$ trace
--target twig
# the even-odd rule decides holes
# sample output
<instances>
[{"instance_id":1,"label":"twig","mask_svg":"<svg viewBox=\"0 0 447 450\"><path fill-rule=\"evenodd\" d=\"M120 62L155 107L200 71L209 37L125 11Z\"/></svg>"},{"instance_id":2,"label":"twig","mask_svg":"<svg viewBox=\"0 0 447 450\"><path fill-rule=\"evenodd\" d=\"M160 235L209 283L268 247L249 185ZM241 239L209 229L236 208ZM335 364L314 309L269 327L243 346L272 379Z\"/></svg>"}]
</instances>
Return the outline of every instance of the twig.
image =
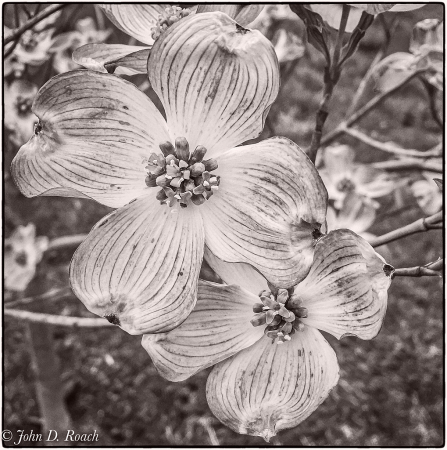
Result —
<instances>
[{"instance_id":1,"label":"twig","mask_svg":"<svg viewBox=\"0 0 447 450\"><path fill-rule=\"evenodd\" d=\"M30 322L64 326L88 328L89 327L109 327L114 326L105 319L95 318L87 318L63 316L32 312L21 310L5 308L3 313L8 316L23 320L26 320Z\"/></svg>"},{"instance_id":2,"label":"twig","mask_svg":"<svg viewBox=\"0 0 447 450\"><path fill-rule=\"evenodd\" d=\"M392 231L383 235L370 240L369 242L372 247L377 247L416 233L423 232L433 229L436 229L441 222L442 224L443 215L442 211L426 218L422 218L412 223Z\"/></svg>"},{"instance_id":3,"label":"twig","mask_svg":"<svg viewBox=\"0 0 447 450\"><path fill-rule=\"evenodd\" d=\"M31 19L33 16L33 15L28 9L26 5L27 4L22 4L22 8L27 17L27 19Z\"/></svg>"},{"instance_id":4,"label":"twig","mask_svg":"<svg viewBox=\"0 0 447 450\"><path fill-rule=\"evenodd\" d=\"M19 40L17 40L13 42L13 43L5 53L4 56L5 59L11 55L17 46L19 42Z\"/></svg>"},{"instance_id":5,"label":"twig","mask_svg":"<svg viewBox=\"0 0 447 450\"><path fill-rule=\"evenodd\" d=\"M52 329L46 325L41 323L28 323L28 338L31 357L35 372L35 380L36 394L42 421L43 432L47 436L52 429L60 436L72 428L71 420L64 401L64 392L60 368L60 362L55 350L53 338ZM59 443L55 441L47 441L45 445L54 446L69 446L68 442L63 441Z\"/></svg>"},{"instance_id":6,"label":"twig","mask_svg":"<svg viewBox=\"0 0 447 450\"><path fill-rule=\"evenodd\" d=\"M220 443L218 438L213 427L212 427L210 418L208 417L201 417L198 422L200 423L207 432L212 446L220 446Z\"/></svg>"},{"instance_id":7,"label":"twig","mask_svg":"<svg viewBox=\"0 0 447 450\"><path fill-rule=\"evenodd\" d=\"M426 151L426 152L413 149L408 149L402 148L392 144L379 141L367 135L361 131L357 129L346 127L343 132L361 141L370 146L379 150L397 155L412 157L426 158L429 157L438 157L442 155L438 150L438 146L431 150Z\"/></svg>"},{"instance_id":8,"label":"twig","mask_svg":"<svg viewBox=\"0 0 447 450\"><path fill-rule=\"evenodd\" d=\"M395 269L391 276L393 278L397 276L417 277L428 276L436 276L441 277L442 275L441 271L444 267L444 259L439 259L438 261L428 264L424 266L417 266L409 268L401 268Z\"/></svg>"},{"instance_id":9,"label":"twig","mask_svg":"<svg viewBox=\"0 0 447 450\"><path fill-rule=\"evenodd\" d=\"M62 298L68 295L72 295L72 290L68 287L64 287L62 288L55 288L48 291L40 295L33 296L29 297L21 298L9 302L5 301L5 306L9 308L15 307L18 305L29 304L36 301L48 301L52 300L56 298Z\"/></svg>"},{"instance_id":10,"label":"twig","mask_svg":"<svg viewBox=\"0 0 447 450\"><path fill-rule=\"evenodd\" d=\"M352 115L356 109L359 101L363 94L366 88L371 77L375 70L375 67L385 54L388 48L391 38L392 33L396 27L397 21L394 17L388 29L388 27L384 18L383 14L378 15L378 19L382 26L384 30L385 34L385 39L381 47L374 58L369 68L364 76L361 81L346 115L348 117Z\"/></svg>"},{"instance_id":11,"label":"twig","mask_svg":"<svg viewBox=\"0 0 447 450\"><path fill-rule=\"evenodd\" d=\"M341 123L333 130L326 135L321 140L321 146L326 146L337 138L346 131L346 129L350 127L364 117L367 113L384 100L397 90L416 77L423 73L425 69L422 69L414 72L402 80L399 84L377 96L376 96L346 120Z\"/></svg>"},{"instance_id":12,"label":"twig","mask_svg":"<svg viewBox=\"0 0 447 450\"><path fill-rule=\"evenodd\" d=\"M323 97L316 115L316 123L314 133L313 133L310 147L307 152L309 159L315 163L317 153L320 146L323 128L329 113L328 108L334 89L340 77L341 66L339 63L340 54L345 30L350 10L350 6L344 4L338 33L331 62L325 67Z\"/></svg>"},{"instance_id":13,"label":"twig","mask_svg":"<svg viewBox=\"0 0 447 450\"><path fill-rule=\"evenodd\" d=\"M4 40L3 45L4 47L11 42L17 39L26 31L30 29L35 25L54 13L70 5L70 3L63 3L65 4L54 5L50 6L40 13L31 19L21 26L12 31L12 33Z\"/></svg>"},{"instance_id":14,"label":"twig","mask_svg":"<svg viewBox=\"0 0 447 450\"><path fill-rule=\"evenodd\" d=\"M432 163L423 161L414 161L416 160L392 160L375 163L371 165L377 169L390 171L413 170L419 170L430 171L438 173L443 173L443 169L440 165L436 165Z\"/></svg>"},{"instance_id":15,"label":"twig","mask_svg":"<svg viewBox=\"0 0 447 450\"><path fill-rule=\"evenodd\" d=\"M15 26L16 28L20 26L19 10L19 6L18 4L14 4L14 20Z\"/></svg>"},{"instance_id":16,"label":"twig","mask_svg":"<svg viewBox=\"0 0 447 450\"><path fill-rule=\"evenodd\" d=\"M64 236L56 238L50 241L49 245L46 252L53 250L58 250L62 248L78 246L87 238L87 234L77 234L79 235Z\"/></svg>"}]
</instances>

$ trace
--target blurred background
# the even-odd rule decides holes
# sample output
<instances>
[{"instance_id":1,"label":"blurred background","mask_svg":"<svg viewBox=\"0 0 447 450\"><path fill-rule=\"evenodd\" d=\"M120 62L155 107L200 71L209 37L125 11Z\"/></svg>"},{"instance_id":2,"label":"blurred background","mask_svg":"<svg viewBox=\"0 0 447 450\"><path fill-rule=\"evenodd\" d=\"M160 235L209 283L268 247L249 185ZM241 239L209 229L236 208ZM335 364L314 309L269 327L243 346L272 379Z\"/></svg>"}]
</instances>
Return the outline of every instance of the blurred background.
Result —
<instances>
[{"instance_id":1,"label":"blurred background","mask_svg":"<svg viewBox=\"0 0 447 450\"><path fill-rule=\"evenodd\" d=\"M400 277L393 281L389 294L388 310L381 333L370 342L349 337L337 342L332 336L325 335L337 353L341 370L340 382L327 399L308 419L295 428L280 433L277 443L294 446L441 446L444 441L444 380L442 279L435 277L410 278ZM73 49L90 42L124 43L135 45L136 41L119 30L93 5L72 4L43 24L36 35L28 34L4 60L4 233L10 248L14 237L34 248L33 259L19 265L24 271L5 293L5 305L20 310L79 317L93 317L68 289L68 266L75 246L48 250L48 240L85 233L111 209L89 200L49 197L27 199L16 188L9 172L10 163L20 147L31 137L36 119L30 111L31 102L38 89L52 76L79 67L70 60ZM264 446L263 439L235 434L215 419L207 406L204 389L209 370L204 371L183 382L171 383L160 377L136 336L130 336L116 327L82 328L46 325L59 360L64 404L72 422L72 429L79 433L97 432L100 440L93 445L125 446L186 445L209 445ZM303 148L309 147L323 85L324 57L306 42L304 24L290 10L286 16L274 15L258 25L274 43L281 61L282 86L279 95L271 109L261 139L276 135L287 136ZM398 52L409 52L412 31L416 23L427 17L444 21L444 6L438 2L397 16L387 12L369 28L356 54L348 60L334 93L324 133L331 131L344 119L363 77L380 51L383 57ZM442 127L432 116L426 85L416 78L390 96L356 124L368 135L379 141L422 151L432 149L441 141ZM36 394L36 376L31 357L32 330L24 319L4 316L4 380L3 411L4 429L42 432L42 421ZM420 174L397 173L394 182L402 187L380 200L369 233L380 235L427 215L409 186L424 177ZM398 240L383 249L389 263L396 267L409 267L433 261L443 252L442 232L436 230ZM346 145L354 149L357 163L371 163L388 160L392 155L342 133L331 145ZM26 4L26 11L22 5L5 4L3 19L6 33L40 9L51 5ZM128 77L159 104L144 75ZM377 85L373 78L359 101L359 107L376 95ZM278 30L294 31L293 47L280 47L284 34ZM443 92L433 99L443 118ZM33 223L25 240L22 227ZM40 445L32 442L20 445Z\"/></svg>"}]
</instances>

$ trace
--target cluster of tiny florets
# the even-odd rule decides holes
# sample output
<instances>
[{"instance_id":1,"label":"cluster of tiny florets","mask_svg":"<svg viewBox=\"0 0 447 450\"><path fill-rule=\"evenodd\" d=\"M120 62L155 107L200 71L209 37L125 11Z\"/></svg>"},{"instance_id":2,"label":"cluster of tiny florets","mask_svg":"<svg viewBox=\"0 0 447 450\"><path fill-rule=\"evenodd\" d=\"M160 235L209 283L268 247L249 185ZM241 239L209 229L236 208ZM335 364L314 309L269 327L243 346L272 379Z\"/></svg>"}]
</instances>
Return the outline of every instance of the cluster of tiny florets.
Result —
<instances>
[{"instance_id":1,"label":"cluster of tiny florets","mask_svg":"<svg viewBox=\"0 0 447 450\"><path fill-rule=\"evenodd\" d=\"M259 296L262 303L256 303L253 307L254 316L251 321L253 326L258 326L267 325L263 333L268 337L271 338L274 343L277 338L277 344L282 344L287 341L291 340L291 336L297 331L302 331L305 325L298 319L307 317L307 309L299 305L301 302L293 292L293 290L279 289L272 287L271 291L265 290L260 293ZM287 306L288 299L293 299L294 305L294 313Z\"/></svg>"},{"instance_id":2,"label":"cluster of tiny florets","mask_svg":"<svg viewBox=\"0 0 447 450\"><path fill-rule=\"evenodd\" d=\"M184 207L191 203L200 205L210 198L218 189L221 177L212 175L211 172L218 168L217 160L213 159L203 160L207 149L199 144L191 154L185 137L176 138L175 146L170 142L160 143L161 154L152 154L144 162L147 173L145 181L148 187L154 187L158 186L162 188L156 196L161 203L172 207L177 203Z\"/></svg>"},{"instance_id":3,"label":"cluster of tiny florets","mask_svg":"<svg viewBox=\"0 0 447 450\"><path fill-rule=\"evenodd\" d=\"M159 15L156 25L151 29L151 36L155 41L168 27L177 22L184 17L188 16L191 12L189 9L176 6L170 6L165 9L165 13Z\"/></svg>"}]
</instances>

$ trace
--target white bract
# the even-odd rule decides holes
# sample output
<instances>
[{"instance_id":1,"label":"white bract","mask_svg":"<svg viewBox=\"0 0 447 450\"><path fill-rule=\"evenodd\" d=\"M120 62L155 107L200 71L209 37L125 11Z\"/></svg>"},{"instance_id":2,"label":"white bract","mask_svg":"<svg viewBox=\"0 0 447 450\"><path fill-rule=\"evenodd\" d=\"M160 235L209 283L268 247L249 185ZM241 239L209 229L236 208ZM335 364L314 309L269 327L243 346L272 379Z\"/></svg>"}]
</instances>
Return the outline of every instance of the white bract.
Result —
<instances>
[{"instance_id":1,"label":"white bract","mask_svg":"<svg viewBox=\"0 0 447 450\"><path fill-rule=\"evenodd\" d=\"M306 275L313 255L314 234L326 220L327 192L314 166L298 146L285 138L275 137L256 144L236 147L261 133L265 116L279 89L278 63L271 43L257 31L244 29L223 13L203 13L184 18L165 30L153 46L148 63L148 74L151 85L163 104L166 120L147 97L132 84L113 75L83 70L66 73L53 78L40 91L32 108L40 120L35 136L21 148L12 165L12 173L19 188L26 196L51 195L87 197L118 209L97 224L73 257L70 274L72 289L89 309L134 334L169 331L184 321L195 305L198 277L205 247L225 261L250 263L271 282L279 286L294 285Z\"/></svg>"},{"instance_id":2,"label":"white bract","mask_svg":"<svg viewBox=\"0 0 447 450\"><path fill-rule=\"evenodd\" d=\"M221 285L204 281L199 284L198 302L192 313L179 327L168 333L144 336L142 343L161 375L172 381L184 380L203 369L215 365L207 381L207 398L212 412L226 425L236 432L264 437L267 441L279 431L296 426L307 417L321 404L338 381L339 369L335 353L318 329L340 338L351 334L362 339L372 339L380 330L387 306L387 290L390 284L392 270L367 242L349 230L336 230L318 239L309 273L303 281L288 289L277 289L267 284L261 275L247 264L226 264L208 252L206 259L227 285Z\"/></svg>"},{"instance_id":3,"label":"white bract","mask_svg":"<svg viewBox=\"0 0 447 450\"><path fill-rule=\"evenodd\" d=\"M15 80L10 84L5 84L4 90L5 118L5 127L12 133L8 136L15 145L20 146L24 144L33 135L34 125L38 120L32 111L32 103L38 91L37 86L25 80Z\"/></svg>"},{"instance_id":4,"label":"white bract","mask_svg":"<svg viewBox=\"0 0 447 450\"><path fill-rule=\"evenodd\" d=\"M118 44L88 44L76 50L73 55L74 61L84 67L102 72L107 72L127 75L147 72L147 62L154 40L171 25L192 14L218 11L223 12L243 26L253 21L263 8L263 5L252 4L248 5L239 4L227 5L220 4L216 5L202 5L192 8L183 8L166 4L102 4L101 7L107 16L116 27L147 46L133 46Z\"/></svg>"},{"instance_id":5,"label":"white bract","mask_svg":"<svg viewBox=\"0 0 447 450\"><path fill-rule=\"evenodd\" d=\"M346 145L334 145L324 149L323 156L324 168L320 170L320 174L328 191L329 199L334 201L335 208L341 209L343 205L343 201L349 192L354 192L363 197L364 201L372 205L379 206L373 199L382 197L392 192L395 188L395 182L392 177L385 172L376 169L369 165L354 163L355 153L353 149Z\"/></svg>"},{"instance_id":6,"label":"white bract","mask_svg":"<svg viewBox=\"0 0 447 450\"><path fill-rule=\"evenodd\" d=\"M35 225L31 223L26 226L19 226L10 237L5 240L4 267L4 287L8 290L21 292L25 290L36 273L36 266L41 260L44 252L48 247L49 242L48 238L44 236L36 237L36 232Z\"/></svg>"},{"instance_id":7,"label":"white bract","mask_svg":"<svg viewBox=\"0 0 447 450\"><path fill-rule=\"evenodd\" d=\"M113 30L98 30L93 19L90 17L86 17L77 21L75 26L75 30L63 33L56 36L54 43L51 49L53 56L53 66L57 73L62 73L79 68L79 65L73 61L72 56L73 52L80 47L92 43L101 43L106 40Z\"/></svg>"}]
</instances>

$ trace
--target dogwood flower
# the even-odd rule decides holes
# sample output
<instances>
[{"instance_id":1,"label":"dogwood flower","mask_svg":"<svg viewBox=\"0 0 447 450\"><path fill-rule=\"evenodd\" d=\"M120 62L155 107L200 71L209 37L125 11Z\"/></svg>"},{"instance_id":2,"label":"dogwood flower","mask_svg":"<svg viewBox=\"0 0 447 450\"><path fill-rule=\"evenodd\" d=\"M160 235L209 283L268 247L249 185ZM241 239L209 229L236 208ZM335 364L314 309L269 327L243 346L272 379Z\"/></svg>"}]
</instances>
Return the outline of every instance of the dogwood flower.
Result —
<instances>
[{"instance_id":1,"label":"dogwood flower","mask_svg":"<svg viewBox=\"0 0 447 450\"><path fill-rule=\"evenodd\" d=\"M327 222L327 229L331 231L338 229L349 229L367 240L373 235L364 232L371 227L375 220L376 216L376 208L369 203L365 203L364 198L356 193L357 192L352 191L347 193L347 194L343 200L342 207L338 210L329 205L326 218Z\"/></svg>"},{"instance_id":2,"label":"dogwood flower","mask_svg":"<svg viewBox=\"0 0 447 450\"><path fill-rule=\"evenodd\" d=\"M48 238L44 236L36 237L36 232L35 225L31 223L26 226L19 226L10 237L5 240L4 257L4 286L7 290L16 291L24 291L35 275L37 264L41 261L43 254L48 247L49 242Z\"/></svg>"},{"instance_id":3,"label":"dogwood flower","mask_svg":"<svg viewBox=\"0 0 447 450\"><path fill-rule=\"evenodd\" d=\"M14 50L10 56L5 59L4 70L4 76L14 73L15 78L19 78L22 74L26 65L33 66L39 66L50 58L51 55L50 50L54 42L53 34L55 30L54 25L55 21L60 17L61 11L58 11L40 22L33 27L22 34ZM12 31L4 26L4 34L6 38ZM13 44L11 43L7 46L6 50Z\"/></svg>"},{"instance_id":4,"label":"dogwood flower","mask_svg":"<svg viewBox=\"0 0 447 450\"><path fill-rule=\"evenodd\" d=\"M25 80L15 80L10 84L5 84L4 92L5 112L5 127L10 131L9 138L16 146L21 146L33 135L34 125L37 121L37 117L32 112L31 107L38 90L37 86Z\"/></svg>"},{"instance_id":5,"label":"dogwood flower","mask_svg":"<svg viewBox=\"0 0 447 450\"><path fill-rule=\"evenodd\" d=\"M277 286L288 286L301 280L307 273L313 252L314 237L325 218L327 195L321 178L303 151L286 138L276 137L251 145L235 147L260 134L266 112L277 95L279 87L278 64L271 43L257 31L246 30L223 13L203 13L186 18L170 27L155 41L148 63L149 81L164 106L166 120L147 97L132 84L116 76L85 70L70 72L54 77L40 91L32 108L40 120L34 137L22 147L12 164L12 173L19 188L27 196L46 195L85 196L118 209L98 223L74 255L71 267L71 286L90 311L103 316L132 334L167 331L180 324L193 309L196 299L197 281L205 246L224 261L250 263Z\"/></svg>"},{"instance_id":6,"label":"dogwood flower","mask_svg":"<svg viewBox=\"0 0 447 450\"><path fill-rule=\"evenodd\" d=\"M101 43L107 39L113 30L98 30L92 17L85 17L85 18L78 20L75 26L76 30L60 34L56 38L51 50L54 54L53 59L53 66L57 73L61 73L80 68L78 64L72 60L72 53L79 47L92 43Z\"/></svg>"},{"instance_id":7,"label":"dogwood flower","mask_svg":"<svg viewBox=\"0 0 447 450\"><path fill-rule=\"evenodd\" d=\"M128 35L147 45L147 47L115 44L88 44L75 51L73 57L75 62L87 68L99 71L120 74L147 73L147 61L150 51L155 39L170 26L183 18L193 14L218 11L223 12L243 26L251 23L265 6L254 4L232 4L228 5L218 4L201 5L191 8L183 8L166 4L105 4L100 6L113 24Z\"/></svg>"},{"instance_id":8,"label":"dogwood flower","mask_svg":"<svg viewBox=\"0 0 447 450\"><path fill-rule=\"evenodd\" d=\"M432 85L442 92L443 90L443 75L444 71L443 50L443 23L436 19L426 19L417 23L414 28L412 38L410 45L410 53L406 52L397 52L390 55L383 59L375 68L372 75L376 80L376 84L375 89L381 92L392 89L410 76L418 71L422 72L423 77Z\"/></svg>"},{"instance_id":9,"label":"dogwood flower","mask_svg":"<svg viewBox=\"0 0 447 450\"><path fill-rule=\"evenodd\" d=\"M349 192L355 192L363 197L364 201L372 205L379 206L376 202L370 199L382 197L392 192L395 187L394 180L386 173L364 164L354 164L355 153L353 149L346 145L335 145L325 148L323 155L324 168L320 170L320 174L328 191L329 199L334 201L335 208L341 209L344 199Z\"/></svg>"},{"instance_id":10,"label":"dogwood flower","mask_svg":"<svg viewBox=\"0 0 447 450\"><path fill-rule=\"evenodd\" d=\"M390 284L392 270L367 242L349 230L336 230L318 240L310 270L306 278L290 289L278 289L268 284L259 273L246 264L226 264L211 255L206 255L208 262L228 285L221 285L200 280L197 306L185 322L169 333L144 336L142 343L161 375L172 382L184 380L203 369L215 365L207 381L206 395L210 408L219 420L236 432L262 437L267 441L279 431L296 426L307 417L322 403L339 380L339 369L335 352L318 330L325 331L340 339L351 334L362 339L372 339L380 330L387 306L387 290Z\"/></svg>"}]
</instances>

